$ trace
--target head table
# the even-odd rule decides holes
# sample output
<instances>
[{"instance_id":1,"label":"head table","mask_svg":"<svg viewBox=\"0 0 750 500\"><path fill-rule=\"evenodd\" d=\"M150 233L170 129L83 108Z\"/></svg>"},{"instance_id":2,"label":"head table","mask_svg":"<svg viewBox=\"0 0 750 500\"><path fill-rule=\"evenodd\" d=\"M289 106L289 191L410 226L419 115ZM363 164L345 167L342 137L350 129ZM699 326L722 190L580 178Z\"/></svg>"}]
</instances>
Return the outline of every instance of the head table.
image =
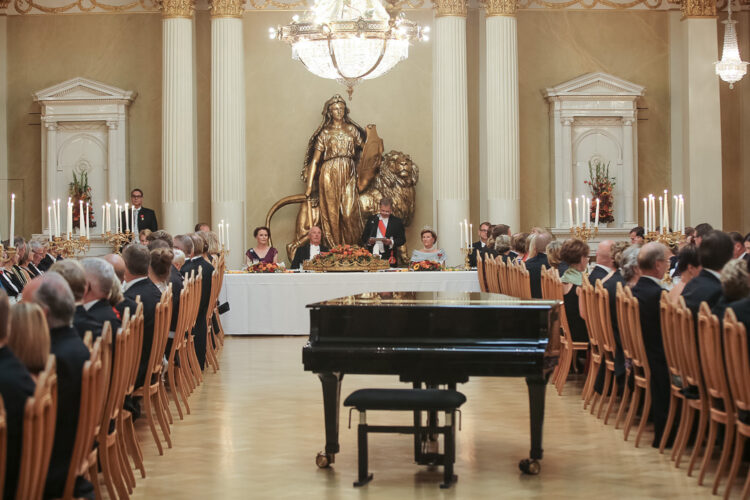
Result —
<instances>
[{"instance_id":1,"label":"head table","mask_svg":"<svg viewBox=\"0 0 750 500\"><path fill-rule=\"evenodd\" d=\"M305 305L339 297L368 292L407 291L453 291L480 292L476 271L471 271L415 272L393 271L329 273L304 272L294 273L257 273L229 274L225 276L220 298L222 302L229 302L230 310L221 316L226 335L309 335L309 313Z\"/></svg>"}]
</instances>

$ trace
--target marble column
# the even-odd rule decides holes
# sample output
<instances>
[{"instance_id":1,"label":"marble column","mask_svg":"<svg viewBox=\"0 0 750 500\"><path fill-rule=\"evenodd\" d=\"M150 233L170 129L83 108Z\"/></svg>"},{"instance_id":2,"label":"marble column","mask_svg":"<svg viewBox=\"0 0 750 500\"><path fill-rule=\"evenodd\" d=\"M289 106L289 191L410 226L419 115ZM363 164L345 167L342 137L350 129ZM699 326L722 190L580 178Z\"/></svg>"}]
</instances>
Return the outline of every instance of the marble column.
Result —
<instances>
[{"instance_id":1,"label":"marble column","mask_svg":"<svg viewBox=\"0 0 750 500\"><path fill-rule=\"evenodd\" d=\"M460 249L461 238L459 222L470 219L469 206L468 129L466 39L466 21L467 9L466 0L433 0L436 10L433 51L434 66L433 73L433 152L435 215L436 227L442 247L447 251L447 265L457 265L464 262ZM473 221L476 228L479 222Z\"/></svg>"},{"instance_id":2,"label":"marble column","mask_svg":"<svg viewBox=\"0 0 750 500\"><path fill-rule=\"evenodd\" d=\"M7 102L8 98L7 85L7 17L6 12L9 4L9 0L0 0L0 179L9 179L8 160L7 123ZM8 234L9 229L8 226L9 217L8 208L9 203L0 203L0 234ZM7 200L10 198L9 187L7 182L0 182L0 199ZM46 213L46 206L43 211ZM23 229L20 225L18 229Z\"/></svg>"},{"instance_id":3,"label":"marble column","mask_svg":"<svg viewBox=\"0 0 750 500\"><path fill-rule=\"evenodd\" d=\"M57 122L51 121L42 122L45 127L46 139L43 143L46 148L46 200L44 213L46 213L46 206L51 205L53 200L55 200L60 196L57 191L55 181L57 177Z\"/></svg>"},{"instance_id":4,"label":"marble column","mask_svg":"<svg viewBox=\"0 0 750 500\"><path fill-rule=\"evenodd\" d=\"M195 182L194 145L196 140L194 126L194 102L193 98L194 70L192 53L193 39L192 19L194 12L194 0L164 0L162 4L163 29L162 150L162 192L163 212L160 226L173 234L189 232L193 230L196 199Z\"/></svg>"},{"instance_id":5,"label":"marble column","mask_svg":"<svg viewBox=\"0 0 750 500\"><path fill-rule=\"evenodd\" d=\"M623 120L623 172L631 172L635 170L634 160L637 156L637 138L634 137L633 128L635 118L627 118ZM623 211L624 217L623 226L627 228L633 227L637 224L636 207L634 206L635 194L634 175L623 175L624 206Z\"/></svg>"},{"instance_id":6,"label":"marble column","mask_svg":"<svg viewBox=\"0 0 750 500\"><path fill-rule=\"evenodd\" d=\"M486 196L488 220L497 223L508 224L514 232L520 230L520 190L518 70L518 61L516 21L516 0L487 0L484 5L486 10L486 77L487 181L480 194Z\"/></svg>"},{"instance_id":7,"label":"marble column","mask_svg":"<svg viewBox=\"0 0 750 500\"><path fill-rule=\"evenodd\" d=\"M244 262L245 236L245 180L246 160L245 137L246 124L242 13L244 0L213 0L211 4L211 44L212 51L211 84L211 225L216 231L221 220L230 225L228 244L230 251L228 263L230 268L240 268Z\"/></svg>"},{"instance_id":8,"label":"marble column","mask_svg":"<svg viewBox=\"0 0 750 500\"><path fill-rule=\"evenodd\" d=\"M557 200L557 217L559 221L562 216L562 224L558 223L557 226L567 228L576 224L575 215L572 220L568 220L569 214L567 200L577 197L577 193L574 190L573 183L572 168L573 164L572 155L572 127L573 119L569 117L561 117L562 127L562 177L563 195L561 200Z\"/></svg>"}]
</instances>

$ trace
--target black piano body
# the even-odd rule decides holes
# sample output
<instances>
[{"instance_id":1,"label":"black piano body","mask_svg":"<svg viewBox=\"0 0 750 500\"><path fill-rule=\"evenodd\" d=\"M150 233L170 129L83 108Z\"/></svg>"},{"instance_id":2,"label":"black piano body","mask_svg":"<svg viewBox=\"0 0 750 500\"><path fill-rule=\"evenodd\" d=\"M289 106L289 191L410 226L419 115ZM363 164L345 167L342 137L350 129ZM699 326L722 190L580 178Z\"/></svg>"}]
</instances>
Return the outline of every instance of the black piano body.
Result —
<instances>
[{"instance_id":1,"label":"black piano body","mask_svg":"<svg viewBox=\"0 0 750 500\"><path fill-rule=\"evenodd\" d=\"M465 383L473 376L506 377L525 377L529 393L531 438L530 459L522 460L521 467L525 472L538 473L542 450L542 431L546 382L555 365L559 351L559 312L562 303L558 301L522 300L498 294L470 292L381 292L356 295L310 304L311 331L309 339L302 352L304 370L316 373L322 382L326 440L325 452L318 455L316 462L321 468L333 463L339 450L338 436L341 382L345 374L383 374L398 375L402 381L432 385Z\"/></svg>"}]
</instances>

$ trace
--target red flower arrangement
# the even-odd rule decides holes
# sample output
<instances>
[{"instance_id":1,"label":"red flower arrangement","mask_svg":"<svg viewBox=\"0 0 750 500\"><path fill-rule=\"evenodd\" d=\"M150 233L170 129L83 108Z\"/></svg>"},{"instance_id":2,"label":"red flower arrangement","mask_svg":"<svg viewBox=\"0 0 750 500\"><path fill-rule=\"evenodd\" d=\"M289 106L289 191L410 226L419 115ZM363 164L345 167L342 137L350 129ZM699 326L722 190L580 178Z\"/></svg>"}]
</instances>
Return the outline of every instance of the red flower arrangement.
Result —
<instances>
[{"instance_id":1,"label":"red flower arrangement","mask_svg":"<svg viewBox=\"0 0 750 500\"><path fill-rule=\"evenodd\" d=\"M254 273L273 273L282 271L281 270L277 263L265 263L261 262L253 265L248 268L248 271Z\"/></svg>"},{"instance_id":2,"label":"red flower arrangement","mask_svg":"<svg viewBox=\"0 0 750 500\"><path fill-rule=\"evenodd\" d=\"M316 258L316 260L331 261L338 261L357 262L361 263L368 262L373 258L372 253L365 248L360 247L346 244L348 245L338 245L325 252L321 252Z\"/></svg>"},{"instance_id":3,"label":"red flower arrangement","mask_svg":"<svg viewBox=\"0 0 750 500\"><path fill-rule=\"evenodd\" d=\"M411 264L411 269L414 271L437 271L441 270L441 265L439 262L430 260L422 260L424 261L415 262Z\"/></svg>"},{"instance_id":4,"label":"red flower arrangement","mask_svg":"<svg viewBox=\"0 0 750 500\"><path fill-rule=\"evenodd\" d=\"M80 227L81 216L85 216L85 206L89 202L89 227L96 227L96 223L94 215L94 209L91 197L91 189L88 182L88 173L84 170L80 172L80 177L73 171L73 181L69 183L69 195L73 204L72 211L74 228ZM83 201L84 214L80 214L80 205L79 201Z\"/></svg>"},{"instance_id":5,"label":"red flower arrangement","mask_svg":"<svg viewBox=\"0 0 750 500\"><path fill-rule=\"evenodd\" d=\"M613 194L615 183L615 178L609 176L609 163L605 164L598 160L588 161L589 176L589 180L583 182L589 186L592 194L591 203L589 210L590 221L595 223L596 213L596 199L598 198L600 202L599 207L599 221L605 223L614 222L613 207Z\"/></svg>"}]
</instances>

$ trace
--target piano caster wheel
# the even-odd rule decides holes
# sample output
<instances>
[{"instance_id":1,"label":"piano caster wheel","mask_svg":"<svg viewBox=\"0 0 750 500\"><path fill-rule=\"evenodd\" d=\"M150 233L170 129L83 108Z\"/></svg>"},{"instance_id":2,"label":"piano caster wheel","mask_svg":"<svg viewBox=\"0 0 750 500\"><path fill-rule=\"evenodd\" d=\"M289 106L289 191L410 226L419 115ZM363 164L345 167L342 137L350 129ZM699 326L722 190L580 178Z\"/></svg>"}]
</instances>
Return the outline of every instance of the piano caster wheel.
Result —
<instances>
[{"instance_id":1,"label":"piano caster wheel","mask_svg":"<svg viewBox=\"0 0 750 500\"><path fill-rule=\"evenodd\" d=\"M319 452L316 457L315 462L318 468L329 468L334 461L333 456L323 452Z\"/></svg>"},{"instance_id":2,"label":"piano caster wheel","mask_svg":"<svg viewBox=\"0 0 750 500\"><path fill-rule=\"evenodd\" d=\"M524 459L519 462L519 467L522 472L526 474L533 475L538 475L541 470L541 465L538 460L534 459Z\"/></svg>"}]
</instances>

